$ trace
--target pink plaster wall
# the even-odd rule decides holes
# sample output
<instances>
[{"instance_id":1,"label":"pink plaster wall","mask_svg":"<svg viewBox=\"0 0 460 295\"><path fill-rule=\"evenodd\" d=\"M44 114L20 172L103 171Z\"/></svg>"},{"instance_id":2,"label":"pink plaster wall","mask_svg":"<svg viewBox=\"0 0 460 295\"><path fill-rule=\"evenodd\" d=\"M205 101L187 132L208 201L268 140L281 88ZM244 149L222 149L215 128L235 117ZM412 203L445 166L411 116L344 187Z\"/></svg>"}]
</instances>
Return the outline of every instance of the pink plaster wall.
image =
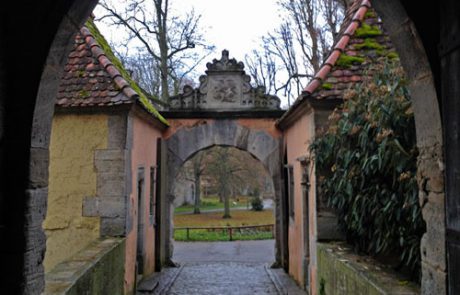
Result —
<instances>
[{"instance_id":1,"label":"pink plaster wall","mask_svg":"<svg viewBox=\"0 0 460 295\"><path fill-rule=\"evenodd\" d=\"M138 216L137 189L137 176L139 167L144 167L144 210L143 214L144 218L144 247L145 251L143 275L148 275L154 272L154 245L155 231L154 226L150 224L149 216L150 188L150 167L157 166L157 139L161 136L161 132L150 123L143 119L135 115L131 115L133 132L133 137L131 155L132 190L128 200L131 202L131 215L133 219L132 231L127 235L126 250L125 275L125 291L128 292L132 290L134 285L137 241Z\"/></svg>"},{"instance_id":2,"label":"pink plaster wall","mask_svg":"<svg viewBox=\"0 0 460 295\"><path fill-rule=\"evenodd\" d=\"M290 218L289 229L289 243L288 247L289 251L289 273L301 286L305 286L305 277L304 273L303 262L306 250L304 246L304 228L305 226L303 218L303 209L306 205L303 196L301 182L302 175L301 164L297 159L309 155L308 147L314 135L314 117L312 112L308 112L304 114L292 125L284 132L285 143L287 150L287 156L288 164L293 166L294 178L294 218ZM314 231L314 220L310 213L309 218L310 226L309 231L311 237ZM309 201L310 212L313 205L309 196ZM310 237L310 250L311 248L311 239Z\"/></svg>"}]
</instances>

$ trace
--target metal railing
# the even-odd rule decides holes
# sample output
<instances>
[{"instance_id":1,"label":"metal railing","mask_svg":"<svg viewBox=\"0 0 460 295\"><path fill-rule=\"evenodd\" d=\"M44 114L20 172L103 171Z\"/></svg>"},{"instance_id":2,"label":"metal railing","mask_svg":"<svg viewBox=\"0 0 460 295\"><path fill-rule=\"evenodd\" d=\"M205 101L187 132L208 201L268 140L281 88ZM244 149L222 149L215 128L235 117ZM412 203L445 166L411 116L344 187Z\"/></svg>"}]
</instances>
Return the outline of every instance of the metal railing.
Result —
<instances>
[{"instance_id":1,"label":"metal railing","mask_svg":"<svg viewBox=\"0 0 460 295\"><path fill-rule=\"evenodd\" d=\"M193 230L206 230L211 231L222 230L223 232L227 232L229 239L229 241L233 241L233 234L239 230L240 234L242 229L255 229L262 228L264 229L269 228L269 232L270 230L272 234L272 237L274 237L274 224L265 224L261 225L256 225L234 226L215 226L203 227L199 226L191 227L176 227L172 230L174 234L177 230L185 230L186 232L186 240L190 240L190 231Z\"/></svg>"}]
</instances>

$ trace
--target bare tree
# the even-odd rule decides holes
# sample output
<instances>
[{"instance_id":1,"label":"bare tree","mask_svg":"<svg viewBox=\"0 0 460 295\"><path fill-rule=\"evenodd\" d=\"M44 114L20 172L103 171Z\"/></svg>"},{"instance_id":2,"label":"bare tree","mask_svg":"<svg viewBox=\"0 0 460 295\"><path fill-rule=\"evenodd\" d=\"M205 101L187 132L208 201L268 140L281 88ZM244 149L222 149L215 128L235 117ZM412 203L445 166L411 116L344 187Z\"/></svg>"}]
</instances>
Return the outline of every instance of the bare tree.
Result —
<instances>
[{"instance_id":1,"label":"bare tree","mask_svg":"<svg viewBox=\"0 0 460 295\"><path fill-rule=\"evenodd\" d=\"M255 50L254 49L251 55L245 55L245 63L248 68L249 74L252 78L254 86L263 86L268 93L275 93L277 88L276 72L280 69L274 56L265 48L262 52Z\"/></svg>"},{"instance_id":2,"label":"bare tree","mask_svg":"<svg viewBox=\"0 0 460 295\"><path fill-rule=\"evenodd\" d=\"M223 218L231 218L230 211L230 196L234 186L244 182L244 177L242 176L242 172L247 170L231 150L229 147L215 147L208 152L212 160L208 165L207 170L209 174L213 175L218 188L218 193L224 202L224 213Z\"/></svg>"},{"instance_id":3,"label":"bare tree","mask_svg":"<svg viewBox=\"0 0 460 295\"><path fill-rule=\"evenodd\" d=\"M194 209L193 214L200 214L201 198L201 178L205 170L206 165L205 164L206 157L206 153L207 152L203 151L198 153L189 161L185 163L184 167L180 171L179 175L179 179L184 179L193 182L194 190Z\"/></svg>"},{"instance_id":4,"label":"bare tree","mask_svg":"<svg viewBox=\"0 0 460 295\"><path fill-rule=\"evenodd\" d=\"M193 70L196 65L213 49L205 45L199 26L200 15L196 15L193 10L189 12L182 18L171 14L171 4L169 0L130 0L126 2L116 3L112 0L104 0L99 3L105 13L98 21L106 20L109 24L127 30L128 38L124 43L136 42L141 45L136 51L140 52L142 57L136 64L141 75L146 75L143 67L154 65L159 68L160 80L160 85L149 89L155 90L159 89L162 101L168 101L170 88L174 88L174 83L179 84L182 79ZM204 48L200 52L191 50L198 46ZM151 59L151 63L143 63L146 57Z\"/></svg>"},{"instance_id":5,"label":"bare tree","mask_svg":"<svg viewBox=\"0 0 460 295\"><path fill-rule=\"evenodd\" d=\"M279 5L285 13L285 19L278 29L262 38L262 51L270 56L269 60L282 65L286 77L279 76L280 70L275 72L275 81L283 81L275 89L276 94L281 91L288 99L289 106L290 101L298 96L312 75L318 71L324 59L329 52L332 45L336 40L344 12L350 2L349 0L280 0ZM267 72L272 71L270 63L252 63L260 68L249 71L251 75L258 82L253 73ZM248 57L247 60L257 60L257 54L252 57Z\"/></svg>"}]
</instances>

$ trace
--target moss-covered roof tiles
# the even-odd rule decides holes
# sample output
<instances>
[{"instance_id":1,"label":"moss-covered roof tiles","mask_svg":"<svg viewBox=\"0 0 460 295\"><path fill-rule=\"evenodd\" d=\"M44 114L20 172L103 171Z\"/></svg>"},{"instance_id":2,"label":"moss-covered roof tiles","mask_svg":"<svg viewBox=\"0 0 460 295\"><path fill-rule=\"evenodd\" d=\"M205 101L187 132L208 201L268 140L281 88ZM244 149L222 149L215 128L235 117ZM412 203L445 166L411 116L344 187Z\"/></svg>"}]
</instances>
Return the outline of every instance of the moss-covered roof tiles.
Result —
<instances>
[{"instance_id":1,"label":"moss-covered roof tiles","mask_svg":"<svg viewBox=\"0 0 460 295\"><path fill-rule=\"evenodd\" d=\"M381 21L376 14L369 0L355 0L346 13L337 41L318 72L305 88L300 96L291 107L278 122L278 126L300 106L308 100L314 99L319 103L326 100L343 100L344 92L362 81L363 76L369 73L369 65L382 62L381 57L398 58L388 35L384 32Z\"/></svg>"},{"instance_id":2,"label":"moss-covered roof tiles","mask_svg":"<svg viewBox=\"0 0 460 295\"><path fill-rule=\"evenodd\" d=\"M57 97L56 105L60 107L105 107L126 104L130 104L137 103L153 116L167 126L168 122L164 119L144 92L131 77L125 69L120 61L115 55L107 42L95 25L92 20L88 20L85 25L80 31L75 38L74 48L69 55L68 61L64 69Z\"/></svg>"}]
</instances>

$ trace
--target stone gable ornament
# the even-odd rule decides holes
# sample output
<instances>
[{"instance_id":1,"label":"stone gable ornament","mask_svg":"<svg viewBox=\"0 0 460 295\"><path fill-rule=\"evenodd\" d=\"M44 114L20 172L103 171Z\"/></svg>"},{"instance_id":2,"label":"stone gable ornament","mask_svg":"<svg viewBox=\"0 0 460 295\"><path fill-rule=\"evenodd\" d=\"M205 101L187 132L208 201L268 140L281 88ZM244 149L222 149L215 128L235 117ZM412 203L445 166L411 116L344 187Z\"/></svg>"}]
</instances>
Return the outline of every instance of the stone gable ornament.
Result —
<instances>
[{"instance_id":1,"label":"stone gable ornament","mask_svg":"<svg viewBox=\"0 0 460 295\"><path fill-rule=\"evenodd\" d=\"M206 74L199 78L200 86L195 89L188 85L184 86L183 92L170 98L170 109L197 110L232 110L236 111L249 110L280 110L280 100L277 96L266 94L265 87L259 86L255 88L250 85L251 77L244 72L244 64L233 58L229 59L229 50L223 50L221 60L215 59L206 65L207 69Z\"/></svg>"}]
</instances>

